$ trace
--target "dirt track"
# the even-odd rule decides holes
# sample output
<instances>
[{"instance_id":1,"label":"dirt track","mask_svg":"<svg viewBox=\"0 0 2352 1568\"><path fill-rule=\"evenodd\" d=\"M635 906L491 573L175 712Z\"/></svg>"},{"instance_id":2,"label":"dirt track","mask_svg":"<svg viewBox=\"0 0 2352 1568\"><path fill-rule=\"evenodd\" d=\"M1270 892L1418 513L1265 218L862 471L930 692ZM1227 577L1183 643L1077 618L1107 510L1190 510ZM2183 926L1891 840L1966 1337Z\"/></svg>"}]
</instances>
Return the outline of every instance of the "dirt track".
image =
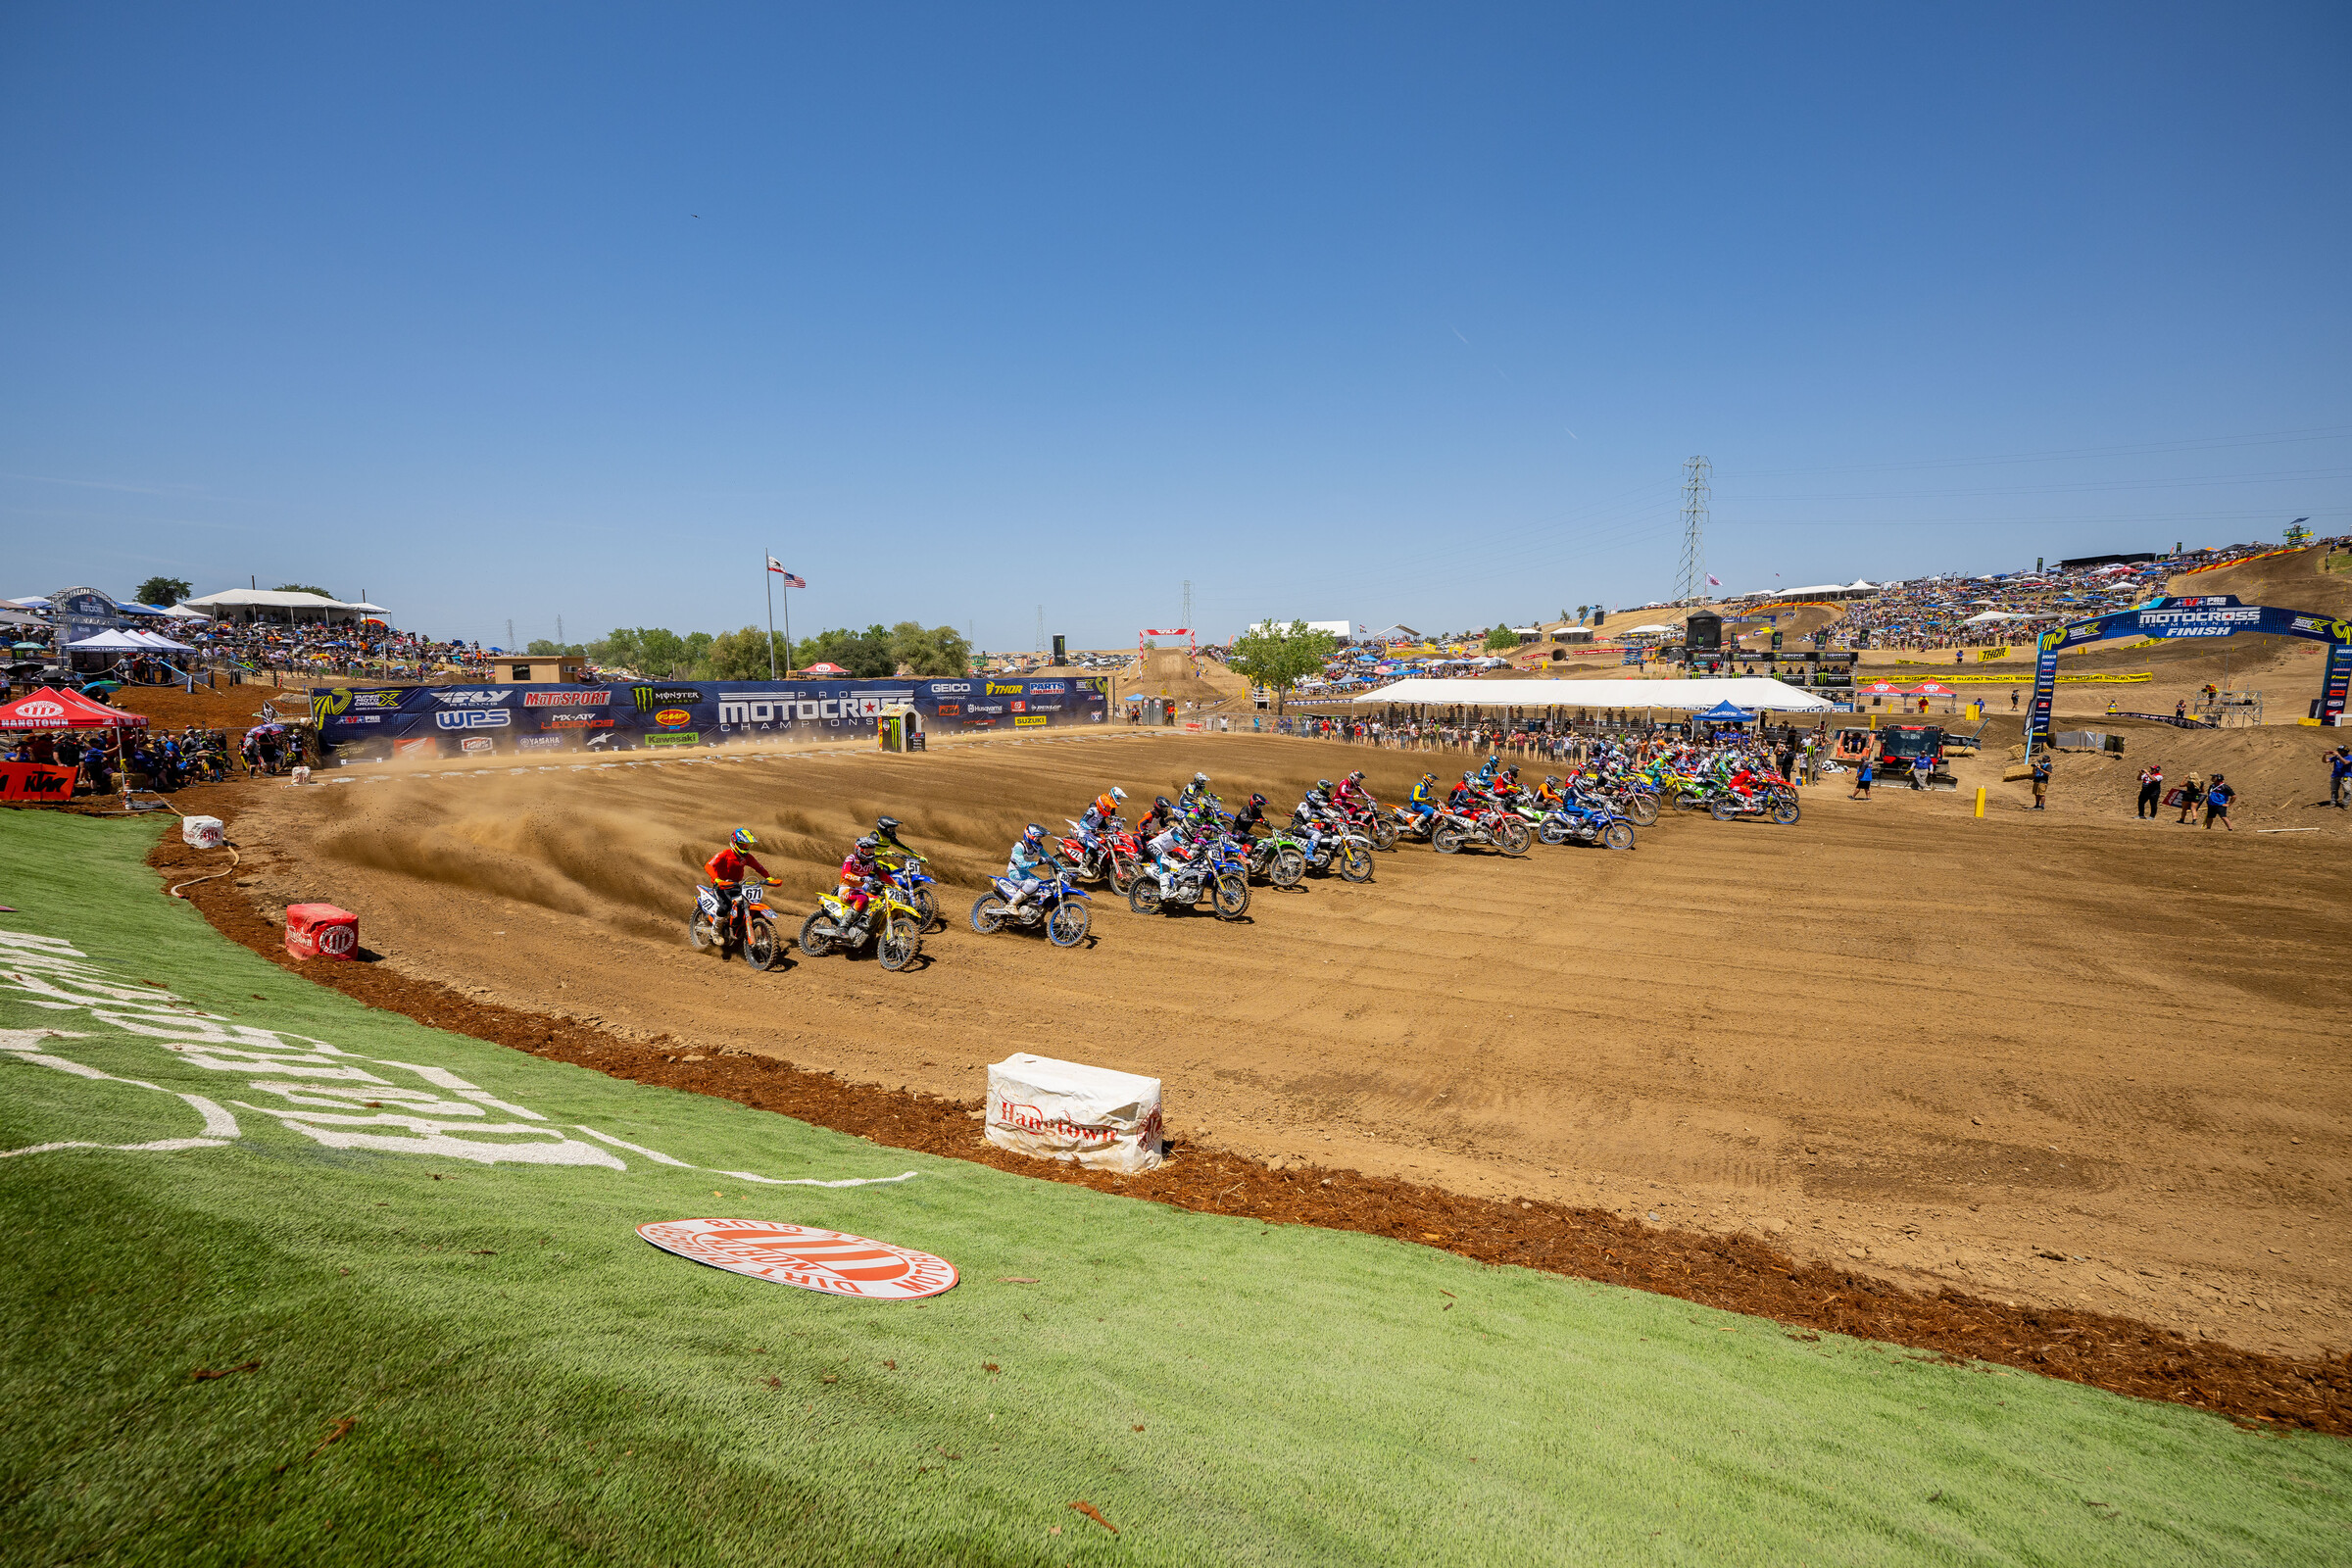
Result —
<instances>
[{"instance_id":1,"label":"dirt track","mask_svg":"<svg viewBox=\"0 0 2352 1568\"><path fill-rule=\"evenodd\" d=\"M974 890L1023 820L1057 817L1107 781L1147 797L1204 765L1231 794L1250 782L1285 803L1313 772L1363 763L1390 797L1414 769L1398 754L1271 739L1121 735L834 758L475 776L268 792L240 821L260 906L325 897L363 911L365 941L398 967L514 1006L592 1020L618 1034L767 1053L852 1078L978 1102L982 1062L1024 1048L1163 1076L1175 1129L1202 1147L1410 1178L1480 1196L1523 1195L1704 1229L1754 1228L1798 1252L1912 1282L2105 1311L2297 1353L2343 1340L2347 1081L2339 1049L2352 834L2136 836L2130 820L1965 814L1965 797L1890 795L1866 807L1819 790L1797 829L1669 819L1632 855L1542 850L1518 863L1396 851L1370 885L1258 893L1247 926L1099 909L1096 946L1068 953L955 927L930 939L930 966L903 977L833 957L763 977L688 952L677 934L695 860L740 820L760 831L794 910L829 875L841 843L881 808L901 815L948 880Z\"/></svg>"}]
</instances>

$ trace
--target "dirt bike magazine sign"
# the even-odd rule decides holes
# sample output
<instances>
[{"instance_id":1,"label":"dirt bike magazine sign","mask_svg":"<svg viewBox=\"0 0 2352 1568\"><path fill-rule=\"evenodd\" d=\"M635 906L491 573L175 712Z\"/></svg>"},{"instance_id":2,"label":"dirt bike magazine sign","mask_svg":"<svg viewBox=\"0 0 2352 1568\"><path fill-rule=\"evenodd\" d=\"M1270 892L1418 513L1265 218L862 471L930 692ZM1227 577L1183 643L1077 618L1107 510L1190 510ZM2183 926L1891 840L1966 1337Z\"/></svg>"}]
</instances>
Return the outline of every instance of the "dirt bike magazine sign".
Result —
<instances>
[{"instance_id":1,"label":"dirt bike magazine sign","mask_svg":"<svg viewBox=\"0 0 2352 1568\"><path fill-rule=\"evenodd\" d=\"M1107 678L997 679L902 677L884 680L614 683L610 685L373 688L313 688L308 696L322 744L357 756L391 755L409 741L439 741L437 755L458 755L462 739L488 739L496 752L535 750L528 742L540 736L567 737L570 746L589 728L605 733L616 747L706 745L767 739L792 740L874 737L886 709L910 705L926 729L959 732L983 713L1018 712L1029 726L1101 723L1107 718Z\"/></svg>"},{"instance_id":2,"label":"dirt bike magazine sign","mask_svg":"<svg viewBox=\"0 0 2352 1568\"><path fill-rule=\"evenodd\" d=\"M780 1222L717 1218L694 1218L639 1225L638 1234L658 1249L733 1273L825 1294L885 1300L913 1299L941 1294L958 1282L957 1270L944 1258L858 1236Z\"/></svg>"}]
</instances>

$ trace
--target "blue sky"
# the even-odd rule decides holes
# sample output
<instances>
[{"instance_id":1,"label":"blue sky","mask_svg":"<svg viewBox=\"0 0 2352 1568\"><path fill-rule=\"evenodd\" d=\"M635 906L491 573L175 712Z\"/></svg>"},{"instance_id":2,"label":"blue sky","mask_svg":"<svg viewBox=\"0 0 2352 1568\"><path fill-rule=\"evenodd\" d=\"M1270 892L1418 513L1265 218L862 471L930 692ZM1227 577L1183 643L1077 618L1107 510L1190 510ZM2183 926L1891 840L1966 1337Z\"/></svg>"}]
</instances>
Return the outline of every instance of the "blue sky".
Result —
<instances>
[{"instance_id":1,"label":"blue sky","mask_svg":"<svg viewBox=\"0 0 2352 1568\"><path fill-rule=\"evenodd\" d=\"M719 630L760 618L763 548L808 578L794 627L910 618L973 627L985 647L1027 648L1038 622L1095 646L1177 622L1185 578L1208 634L1271 613L1445 628L1662 597L1673 585L1683 459L1715 465L1708 563L1730 589L2030 564L2034 557L2275 536L2292 516L2352 530L2352 301L2346 289L2352 8L2313 6L1430 7L96 6L0 8L0 595L172 574L215 588L302 579L392 606L406 624L496 642L638 623Z\"/></svg>"}]
</instances>

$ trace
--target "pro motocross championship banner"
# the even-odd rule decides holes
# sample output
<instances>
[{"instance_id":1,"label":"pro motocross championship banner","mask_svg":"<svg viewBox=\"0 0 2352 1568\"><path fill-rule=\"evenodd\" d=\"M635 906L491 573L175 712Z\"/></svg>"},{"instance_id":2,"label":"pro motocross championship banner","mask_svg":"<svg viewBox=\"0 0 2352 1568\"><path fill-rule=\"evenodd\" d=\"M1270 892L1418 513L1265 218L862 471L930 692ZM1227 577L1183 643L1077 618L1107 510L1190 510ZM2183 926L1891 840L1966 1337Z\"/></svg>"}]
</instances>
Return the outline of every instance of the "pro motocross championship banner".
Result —
<instances>
[{"instance_id":1,"label":"pro motocross championship banner","mask_svg":"<svg viewBox=\"0 0 2352 1568\"><path fill-rule=\"evenodd\" d=\"M929 730L1023 729L1106 721L1106 678L997 679L975 677L944 679L618 683L606 686L515 685L313 689L310 702L323 743L352 757L455 756L596 749L683 748L760 741L872 737L884 709L910 705Z\"/></svg>"}]
</instances>

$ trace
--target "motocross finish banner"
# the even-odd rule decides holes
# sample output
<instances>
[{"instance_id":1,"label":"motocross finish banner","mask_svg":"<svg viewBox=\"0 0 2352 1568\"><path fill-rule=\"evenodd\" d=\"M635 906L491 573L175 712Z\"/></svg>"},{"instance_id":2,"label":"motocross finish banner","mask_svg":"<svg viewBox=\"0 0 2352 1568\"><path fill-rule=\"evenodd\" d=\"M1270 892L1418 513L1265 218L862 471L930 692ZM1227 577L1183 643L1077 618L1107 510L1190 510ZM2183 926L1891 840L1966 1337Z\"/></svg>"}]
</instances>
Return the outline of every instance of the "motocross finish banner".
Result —
<instances>
[{"instance_id":1,"label":"motocross finish banner","mask_svg":"<svg viewBox=\"0 0 2352 1568\"><path fill-rule=\"evenodd\" d=\"M2222 637L2244 633L2292 636L2330 644L2327 678L2317 707L2322 723L2338 723L2346 702L2345 683L2334 676L2352 666L2352 621L2277 607L2243 605L2234 595L2155 598L2138 606L2052 628L2038 638L2034 693L2024 735L2029 755L2048 745L2058 656L2065 648L2134 634L2153 640Z\"/></svg>"},{"instance_id":2,"label":"motocross finish banner","mask_svg":"<svg viewBox=\"0 0 2352 1568\"><path fill-rule=\"evenodd\" d=\"M313 688L309 700L323 744L352 756L518 754L592 749L601 751L687 748L766 740L874 737L884 708L911 705L925 728L959 732L1105 722L1106 677L999 678L973 677L867 680L616 683L603 686L528 685Z\"/></svg>"}]
</instances>

